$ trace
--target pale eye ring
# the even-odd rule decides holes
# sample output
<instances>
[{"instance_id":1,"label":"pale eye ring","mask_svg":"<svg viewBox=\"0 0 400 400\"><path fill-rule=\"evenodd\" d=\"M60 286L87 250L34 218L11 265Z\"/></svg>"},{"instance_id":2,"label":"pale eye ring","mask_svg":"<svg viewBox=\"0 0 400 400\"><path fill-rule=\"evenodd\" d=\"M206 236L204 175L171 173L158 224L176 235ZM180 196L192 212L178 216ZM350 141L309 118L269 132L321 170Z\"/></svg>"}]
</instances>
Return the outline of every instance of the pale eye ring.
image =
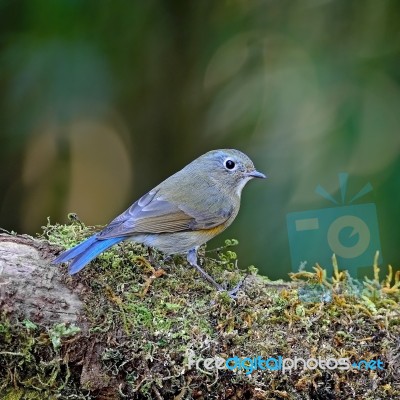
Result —
<instances>
[{"instance_id":1,"label":"pale eye ring","mask_svg":"<svg viewBox=\"0 0 400 400\"><path fill-rule=\"evenodd\" d=\"M226 159L228 160L225 160L224 164L226 169L231 170L233 170L236 166L235 162L231 159Z\"/></svg>"}]
</instances>

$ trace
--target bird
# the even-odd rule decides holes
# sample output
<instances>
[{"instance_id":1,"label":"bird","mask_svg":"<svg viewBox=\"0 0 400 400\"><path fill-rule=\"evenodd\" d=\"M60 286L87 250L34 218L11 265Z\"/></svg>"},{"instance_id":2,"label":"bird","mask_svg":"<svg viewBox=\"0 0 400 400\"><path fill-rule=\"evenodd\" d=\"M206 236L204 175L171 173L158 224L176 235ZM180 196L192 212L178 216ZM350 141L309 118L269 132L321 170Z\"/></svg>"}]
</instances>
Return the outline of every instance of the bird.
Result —
<instances>
[{"instance_id":1,"label":"bird","mask_svg":"<svg viewBox=\"0 0 400 400\"><path fill-rule=\"evenodd\" d=\"M199 271L202 276L220 291L226 290L199 266L197 260L197 252L200 246L225 230L235 219L239 211L242 190L248 181L254 178L267 178L264 174L256 170L254 164L247 155L237 149L218 149L205 153L165 180L141 197L100 231L74 247L62 253L51 262L55 264L70 262L69 271L71 275L76 274L98 255L112 246L125 240L130 240L159 250L167 255L186 254L188 263ZM235 294L236 288L231 294Z\"/></svg>"}]
</instances>

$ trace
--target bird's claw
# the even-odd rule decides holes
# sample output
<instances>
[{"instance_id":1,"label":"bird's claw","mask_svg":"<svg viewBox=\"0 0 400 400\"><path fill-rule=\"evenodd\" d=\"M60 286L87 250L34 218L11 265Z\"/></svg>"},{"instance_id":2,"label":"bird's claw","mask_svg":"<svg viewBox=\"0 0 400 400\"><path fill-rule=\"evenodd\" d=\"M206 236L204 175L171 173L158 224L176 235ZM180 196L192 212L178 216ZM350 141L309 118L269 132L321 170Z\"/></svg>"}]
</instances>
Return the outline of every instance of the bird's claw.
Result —
<instances>
[{"instance_id":1,"label":"bird's claw","mask_svg":"<svg viewBox=\"0 0 400 400\"><path fill-rule=\"evenodd\" d=\"M235 300L238 298L237 294L238 292L242 287L244 280L243 278L233 289L228 290L226 288L227 285L225 283L223 288L222 285L219 289L218 287L218 291L222 292L226 292L231 299Z\"/></svg>"}]
</instances>

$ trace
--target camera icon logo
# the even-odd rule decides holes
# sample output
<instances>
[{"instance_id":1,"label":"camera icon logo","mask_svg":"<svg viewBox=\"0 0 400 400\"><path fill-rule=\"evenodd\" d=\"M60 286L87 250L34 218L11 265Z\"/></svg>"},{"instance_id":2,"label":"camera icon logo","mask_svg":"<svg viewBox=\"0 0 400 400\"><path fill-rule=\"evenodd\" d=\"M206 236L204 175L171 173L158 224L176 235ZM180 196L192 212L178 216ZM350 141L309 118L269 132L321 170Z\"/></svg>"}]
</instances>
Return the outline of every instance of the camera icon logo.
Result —
<instances>
[{"instance_id":1,"label":"camera icon logo","mask_svg":"<svg viewBox=\"0 0 400 400\"><path fill-rule=\"evenodd\" d=\"M317 263L327 269L328 273L332 273L332 263L331 258L334 253L342 270L346 268L353 277L357 277L357 268L371 266L377 249L381 255L378 221L375 204L371 203L354 205L350 203L372 190L372 186L368 184L349 201L350 205L344 205L347 185L348 174L339 174L342 204L335 199L320 186L317 187L316 192L337 205L336 207L299 212L294 212L287 214L287 225L292 265L292 270L297 271L300 265L306 261L309 269ZM383 262L380 255L380 262Z\"/></svg>"}]
</instances>

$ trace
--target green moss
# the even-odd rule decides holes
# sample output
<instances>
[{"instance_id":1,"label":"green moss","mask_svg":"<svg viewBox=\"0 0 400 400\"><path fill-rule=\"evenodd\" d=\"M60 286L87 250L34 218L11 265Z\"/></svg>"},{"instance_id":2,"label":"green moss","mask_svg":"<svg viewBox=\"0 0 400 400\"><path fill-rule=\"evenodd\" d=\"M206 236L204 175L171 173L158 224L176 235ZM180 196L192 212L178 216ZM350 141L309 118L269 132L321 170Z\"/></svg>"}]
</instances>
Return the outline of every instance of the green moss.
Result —
<instances>
[{"instance_id":1,"label":"green moss","mask_svg":"<svg viewBox=\"0 0 400 400\"><path fill-rule=\"evenodd\" d=\"M123 243L102 254L75 277L70 277L63 265L65 284L78 292L86 307L84 318L87 322L80 333L72 327L44 327L3 315L0 322L0 364L6 366L0 373L0 393L11 398L30 398L31 393L47 398L88 399L107 394L106 398L177 398L274 398L297 399L367 397L393 398L400 396L395 377L400 332L399 301L399 273L391 273L381 281L376 262L373 268L376 278L361 283L355 282L334 263L334 275L327 278L325 270L317 266L314 272L301 272L291 275L291 282L273 282L257 275L257 269L252 266L245 271L239 270L237 254L231 250L238 242L233 240L214 252L200 251L201 264L216 280L231 287L244 278L243 289L234 301L224 292L218 293L191 268L181 256L165 259L161 253L134 243ZM237 372L187 368L187 349L202 357L255 357L259 356L318 357L380 358L389 367L382 371L362 371L316 370L296 371L290 374L256 371L249 375ZM70 225L46 225L43 235L52 244L67 248L76 244L95 231L74 219ZM83 373L82 366L87 364L99 374ZM87 353L84 348L97 349Z\"/></svg>"}]
</instances>

